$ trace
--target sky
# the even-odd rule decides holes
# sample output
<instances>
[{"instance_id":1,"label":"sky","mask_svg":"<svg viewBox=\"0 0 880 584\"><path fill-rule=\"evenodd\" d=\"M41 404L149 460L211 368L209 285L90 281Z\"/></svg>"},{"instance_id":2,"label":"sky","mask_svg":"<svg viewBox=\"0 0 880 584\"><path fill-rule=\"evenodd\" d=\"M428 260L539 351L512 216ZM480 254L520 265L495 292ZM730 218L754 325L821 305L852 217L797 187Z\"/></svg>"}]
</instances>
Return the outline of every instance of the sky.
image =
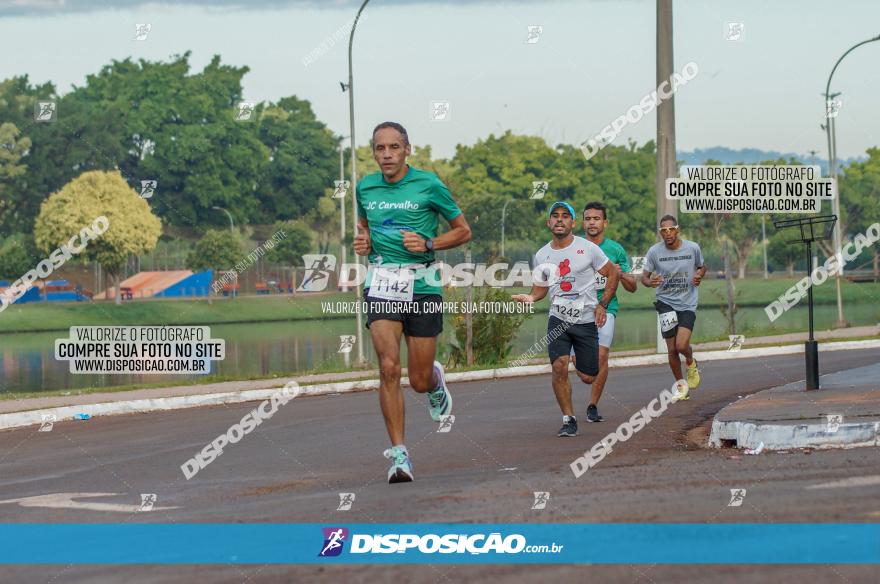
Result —
<instances>
[{"instance_id":1,"label":"sky","mask_svg":"<svg viewBox=\"0 0 880 584\"><path fill-rule=\"evenodd\" d=\"M655 88L655 1L647 0L445 1L371 0L356 30L354 51L356 143L365 145L375 124L389 119L403 123L415 145L432 144L435 156L452 157L457 144L469 145L505 130L542 137L550 144L579 144L599 132ZM306 1L289 0L158 2L49 0L0 0L0 33L7 56L0 65L0 79L27 73L32 83L52 81L63 94L114 59L164 60L190 50L193 68L200 71L215 53L226 63L251 68L243 80L246 99L256 102L294 95L309 100L319 119L338 135L349 135L348 97L338 84L347 78L347 32L359 3L348 0ZM674 69L680 72L687 62L697 63L698 74L675 94L677 149L682 151L719 146L827 155L823 120L825 83L835 62L852 44L880 35L880 1L858 0L830 4L813 0L674 0ZM831 92L842 91L836 141L840 158L864 155L866 148L880 146L880 115L876 108L880 91L880 41L855 49L836 71ZM653 113L625 127L614 144L654 139L656 119ZM433 119L434 102L449 102L446 120ZM740 40L726 39L728 23L742 23ZM135 24L151 24L146 40L135 40ZM537 42L527 43L530 25L540 27Z\"/></svg>"}]
</instances>

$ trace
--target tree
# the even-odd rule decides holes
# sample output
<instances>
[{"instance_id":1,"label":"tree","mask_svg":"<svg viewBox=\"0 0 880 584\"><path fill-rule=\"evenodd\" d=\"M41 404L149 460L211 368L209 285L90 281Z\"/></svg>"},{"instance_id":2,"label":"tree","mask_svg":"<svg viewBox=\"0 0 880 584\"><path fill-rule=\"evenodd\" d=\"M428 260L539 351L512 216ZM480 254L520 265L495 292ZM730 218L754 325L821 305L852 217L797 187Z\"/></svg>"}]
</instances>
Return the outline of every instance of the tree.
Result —
<instances>
[{"instance_id":1,"label":"tree","mask_svg":"<svg viewBox=\"0 0 880 584\"><path fill-rule=\"evenodd\" d=\"M255 192L259 205L255 220L264 223L301 217L307 210L315 207L324 196L325 189L333 187L333 181L338 179L338 140L326 126L316 118L308 101L292 97L285 97L274 104L270 103L262 111L258 119L256 129L258 139L268 151L268 163L261 175Z\"/></svg>"},{"instance_id":2,"label":"tree","mask_svg":"<svg viewBox=\"0 0 880 584\"><path fill-rule=\"evenodd\" d=\"M847 166L844 173L839 182L839 192L841 207L841 214L845 216L846 224L842 226L843 242L858 233L864 233L866 229L880 218L880 148L869 148L867 160L853 163ZM876 245L873 248L873 270L875 278L880 274L880 246Z\"/></svg>"},{"instance_id":3,"label":"tree","mask_svg":"<svg viewBox=\"0 0 880 584\"><path fill-rule=\"evenodd\" d=\"M145 253L155 248L162 229L160 220L152 213L148 204L125 181L119 172L88 171L71 181L41 204L40 211L35 223L34 234L37 247L45 253L65 245L86 226L90 226L101 216L105 217L110 225L103 234L89 242L78 257L98 261L111 278L114 286L116 303L120 303L119 282L121 273L130 255Z\"/></svg>"},{"instance_id":4,"label":"tree","mask_svg":"<svg viewBox=\"0 0 880 584\"><path fill-rule=\"evenodd\" d=\"M31 146L31 140L26 137L20 137L20 131L13 123L6 123L0 124L0 225L5 224L4 215L11 209L11 205L7 202L11 200L10 190L9 186L13 179L22 175L27 168L25 164L21 164L21 160Z\"/></svg>"},{"instance_id":5,"label":"tree","mask_svg":"<svg viewBox=\"0 0 880 584\"><path fill-rule=\"evenodd\" d=\"M314 252L313 245L313 231L301 221L288 221L275 224L274 232L283 231L285 235L275 246L266 253L267 260L283 266L303 266L302 256Z\"/></svg>"},{"instance_id":6,"label":"tree","mask_svg":"<svg viewBox=\"0 0 880 584\"><path fill-rule=\"evenodd\" d=\"M229 270L239 262L245 254L241 239L238 234L227 230L216 230L212 229L207 231L187 258L187 267L194 271L200 271L208 269L221 270Z\"/></svg>"},{"instance_id":7,"label":"tree","mask_svg":"<svg viewBox=\"0 0 880 584\"><path fill-rule=\"evenodd\" d=\"M746 213L735 213L727 216L722 225L723 232L733 248L736 255L737 275L738 279L744 279L750 254L761 240L760 214Z\"/></svg>"},{"instance_id":8,"label":"tree","mask_svg":"<svg viewBox=\"0 0 880 584\"><path fill-rule=\"evenodd\" d=\"M803 258L804 254L803 246L788 242L788 238L792 237L791 233L786 234L784 231L775 231L767 234L767 260L774 266L782 266L788 276L794 276L795 265Z\"/></svg>"},{"instance_id":9,"label":"tree","mask_svg":"<svg viewBox=\"0 0 880 584\"><path fill-rule=\"evenodd\" d=\"M37 252L32 238L24 234L14 234L0 241L0 278L6 278L14 281L35 266L41 260L37 256Z\"/></svg>"},{"instance_id":10,"label":"tree","mask_svg":"<svg viewBox=\"0 0 880 584\"><path fill-rule=\"evenodd\" d=\"M491 135L471 146L457 146L453 163L455 167L454 178L458 203L465 213L473 232L473 246L476 252L497 256L500 252L502 210L506 201L517 201L509 203L505 214L505 232L507 238L537 240L544 226L544 215L547 207L557 196L557 181L551 170L559 155L539 137L514 135L509 131L498 137ZM548 192L543 199L531 199L534 182L548 182Z\"/></svg>"},{"instance_id":11,"label":"tree","mask_svg":"<svg viewBox=\"0 0 880 584\"><path fill-rule=\"evenodd\" d=\"M656 157L654 141L650 141L639 148L631 141L625 146L607 146L596 156L587 161L578 147L564 145L557 147L561 154L558 165L562 167L557 182L574 201L576 211L581 211L588 201L600 201L608 206L609 227L606 232L607 237L619 241L632 256L643 256L656 241L654 180ZM579 229L583 228L579 216Z\"/></svg>"},{"instance_id":12,"label":"tree","mask_svg":"<svg viewBox=\"0 0 880 584\"><path fill-rule=\"evenodd\" d=\"M336 199L332 199L329 195L334 191L327 189L327 195L318 200L317 203L312 210L305 214L304 220L309 224L313 232L318 234L319 253L328 253L330 245L332 239L339 235L340 231L340 214L339 205Z\"/></svg>"},{"instance_id":13,"label":"tree","mask_svg":"<svg viewBox=\"0 0 880 584\"><path fill-rule=\"evenodd\" d=\"M89 104L93 110L115 112L115 127L112 133L121 149L108 152L132 186L140 188L140 180L158 180L158 194L151 199L151 206L171 225L222 225L224 217L210 208L217 205L226 208L242 221L249 220L260 208L254 195L262 170L268 162L269 154L257 137L253 122L235 121L236 106L242 99L241 79L249 68L222 65L218 55L199 73L190 73L189 52L168 62L131 61L113 61L98 73L87 77L87 84L64 97L64 102Z\"/></svg>"}]
</instances>

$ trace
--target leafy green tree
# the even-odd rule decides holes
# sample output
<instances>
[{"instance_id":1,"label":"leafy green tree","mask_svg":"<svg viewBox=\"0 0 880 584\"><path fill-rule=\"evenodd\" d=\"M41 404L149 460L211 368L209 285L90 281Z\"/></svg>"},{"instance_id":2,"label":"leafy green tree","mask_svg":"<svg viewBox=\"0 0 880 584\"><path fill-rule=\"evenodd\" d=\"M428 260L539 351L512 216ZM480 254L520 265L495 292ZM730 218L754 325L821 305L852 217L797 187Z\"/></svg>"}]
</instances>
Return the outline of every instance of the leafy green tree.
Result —
<instances>
[{"instance_id":1,"label":"leafy green tree","mask_svg":"<svg viewBox=\"0 0 880 584\"><path fill-rule=\"evenodd\" d=\"M308 101L292 97L286 97L273 104L269 104L263 109L256 125L257 137L268 152L268 163L261 174L255 193L259 204L254 220L263 223L300 217L308 210L314 208L324 196L325 189L333 187L333 180L338 180L338 140L322 122L318 121Z\"/></svg>"},{"instance_id":2,"label":"leafy green tree","mask_svg":"<svg viewBox=\"0 0 880 584\"><path fill-rule=\"evenodd\" d=\"M867 152L868 156L866 160L850 164L846 168L844 173L839 182L841 213L844 219L842 230L844 242L859 233L863 233L872 224L880 220L880 148L869 148ZM875 277L880 273L880 246L876 245L871 248L873 257L873 269Z\"/></svg>"},{"instance_id":3,"label":"leafy green tree","mask_svg":"<svg viewBox=\"0 0 880 584\"><path fill-rule=\"evenodd\" d=\"M283 231L285 236L278 241L273 248L266 252L266 260L284 266L294 266L299 267L303 266L302 255L314 253L313 242L313 232L310 227L301 221L289 221L276 223L274 232Z\"/></svg>"},{"instance_id":4,"label":"leafy green tree","mask_svg":"<svg viewBox=\"0 0 880 584\"><path fill-rule=\"evenodd\" d=\"M235 121L236 106L242 99L241 79L249 68L222 65L218 55L200 72L191 74L188 52L167 63L131 60L113 61L97 74L88 76L86 85L65 97L65 101L84 101L94 109L118 112L116 133L125 152L116 157L123 173L133 186L139 188L141 180L158 180L158 192L150 201L159 215L172 225L221 225L226 220L210 207L222 205L243 221L255 215L260 205L254 194L262 172L269 159L268 149L259 142L252 122ZM259 117L259 107L254 115Z\"/></svg>"},{"instance_id":5,"label":"leafy green tree","mask_svg":"<svg viewBox=\"0 0 880 584\"><path fill-rule=\"evenodd\" d=\"M234 267L246 255L239 234L229 230L211 229L204 234L187 258L187 267L194 271L202 271L207 269L222 270L228 270Z\"/></svg>"},{"instance_id":6,"label":"leafy green tree","mask_svg":"<svg viewBox=\"0 0 880 584\"><path fill-rule=\"evenodd\" d=\"M27 167L20 161L31 146L30 138L20 136L21 132L13 123L7 123L0 124L0 225L5 224L4 215L11 210L10 202L12 198L9 187L12 180L24 174Z\"/></svg>"},{"instance_id":7,"label":"leafy green tree","mask_svg":"<svg viewBox=\"0 0 880 584\"><path fill-rule=\"evenodd\" d=\"M579 215L578 228L582 231L582 209L589 201L600 201L608 206L609 225L606 236L620 242L631 256L643 256L657 240L656 232L654 178L656 163L655 145L651 140L639 148L632 140L625 146L607 146L587 162L579 148L566 145L558 146L561 156L558 164L565 169L558 173L562 179L558 181L575 203L575 208Z\"/></svg>"},{"instance_id":8,"label":"leafy green tree","mask_svg":"<svg viewBox=\"0 0 880 584\"><path fill-rule=\"evenodd\" d=\"M109 275L114 285L116 303L122 302L119 292L120 275L130 255L145 253L155 248L162 229L160 220L152 213L148 204L129 186L118 172L88 171L70 182L43 202L34 226L34 235L37 246L42 252L47 253L64 245L85 227L92 225L98 217L106 216L109 226L103 234L89 242L78 256L84 260L96 260Z\"/></svg>"},{"instance_id":9,"label":"leafy green tree","mask_svg":"<svg viewBox=\"0 0 880 584\"><path fill-rule=\"evenodd\" d=\"M803 245L791 243L787 241L793 234L780 230L776 230L770 226L768 228L768 261L775 269L784 269L788 276L794 276L794 272L797 264L803 259L804 254ZM783 217L775 217L780 220Z\"/></svg>"},{"instance_id":10,"label":"leafy green tree","mask_svg":"<svg viewBox=\"0 0 880 584\"><path fill-rule=\"evenodd\" d=\"M42 258L39 258L32 238L28 235L18 233L4 238L0 244L0 278L15 280L34 267Z\"/></svg>"},{"instance_id":11,"label":"leafy green tree","mask_svg":"<svg viewBox=\"0 0 880 584\"><path fill-rule=\"evenodd\" d=\"M340 233L340 206L337 199L333 199L329 196L334 191L327 189L327 195L318 200L315 206L305 215L304 220L318 236L318 245L319 253L328 253L330 247L331 241L338 238Z\"/></svg>"},{"instance_id":12,"label":"leafy green tree","mask_svg":"<svg viewBox=\"0 0 880 584\"><path fill-rule=\"evenodd\" d=\"M493 135L470 146L457 146L454 159L457 200L468 218L473 234L472 246L476 252L496 256L500 253L501 221L505 203L508 207L504 217L506 237L512 239L526 239L537 241L542 230L546 230L544 216L547 206L558 197L556 179L551 170L559 155L539 137L514 135L509 131L498 137ZM548 182L549 188L543 199L531 199L534 182Z\"/></svg>"}]
</instances>

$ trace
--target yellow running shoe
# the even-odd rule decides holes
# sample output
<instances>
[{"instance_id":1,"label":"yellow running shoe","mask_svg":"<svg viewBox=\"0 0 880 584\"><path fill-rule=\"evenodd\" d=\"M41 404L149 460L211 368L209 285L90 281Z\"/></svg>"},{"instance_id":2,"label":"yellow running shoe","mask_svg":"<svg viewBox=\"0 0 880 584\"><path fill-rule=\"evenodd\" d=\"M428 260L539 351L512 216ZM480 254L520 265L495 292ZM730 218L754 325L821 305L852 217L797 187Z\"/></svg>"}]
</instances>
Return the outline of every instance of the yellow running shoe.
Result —
<instances>
[{"instance_id":1,"label":"yellow running shoe","mask_svg":"<svg viewBox=\"0 0 880 584\"><path fill-rule=\"evenodd\" d=\"M697 365L696 359L694 359L691 365L687 366L687 383L691 389L696 389L700 383L701 379L699 371Z\"/></svg>"}]
</instances>

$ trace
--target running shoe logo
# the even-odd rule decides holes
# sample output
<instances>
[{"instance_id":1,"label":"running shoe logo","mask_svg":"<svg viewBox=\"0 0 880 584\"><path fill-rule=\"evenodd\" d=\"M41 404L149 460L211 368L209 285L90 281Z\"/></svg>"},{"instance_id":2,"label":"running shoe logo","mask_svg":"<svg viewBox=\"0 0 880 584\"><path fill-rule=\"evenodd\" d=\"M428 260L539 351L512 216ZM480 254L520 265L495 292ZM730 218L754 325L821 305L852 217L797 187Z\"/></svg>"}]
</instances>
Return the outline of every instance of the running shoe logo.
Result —
<instances>
[{"instance_id":1,"label":"running shoe logo","mask_svg":"<svg viewBox=\"0 0 880 584\"><path fill-rule=\"evenodd\" d=\"M344 548L344 543L347 538L349 532L347 528L322 528L323 536L323 545L318 557L332 557L339 556L342 552Z\"/></svg>"}]
</instances>

